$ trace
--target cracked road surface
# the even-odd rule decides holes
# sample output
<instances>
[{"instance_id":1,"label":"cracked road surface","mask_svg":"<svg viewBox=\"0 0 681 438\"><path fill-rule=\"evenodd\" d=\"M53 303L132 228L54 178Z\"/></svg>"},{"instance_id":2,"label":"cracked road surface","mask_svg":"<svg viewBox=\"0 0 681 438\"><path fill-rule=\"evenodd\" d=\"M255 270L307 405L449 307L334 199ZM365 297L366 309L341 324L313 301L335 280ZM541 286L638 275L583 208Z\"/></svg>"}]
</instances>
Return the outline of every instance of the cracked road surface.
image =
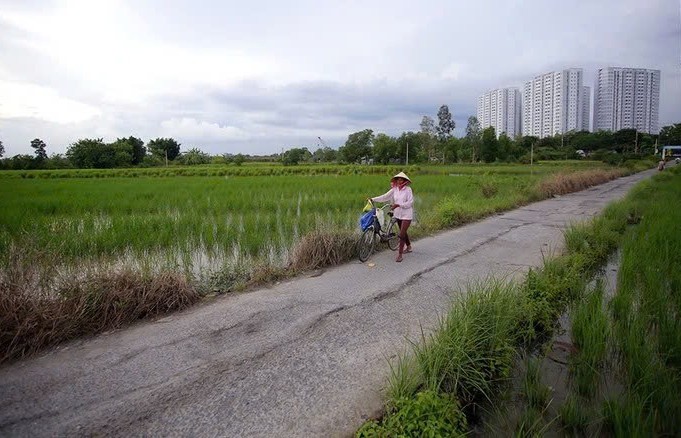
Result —
<instances>
[{"instance_id":1,"label":"cracked road surface","mask_svg":"<svg viewBox=\"0 0 681 438\"><path fill-rule=\"evenodd\" d=\"M462 295L470 283L488 276L517 276L542 263L542 257L562 250L562 231L568 224L594 217L611 201L621 198L637 182L656 173L653 169L577 193L543 201L415 242L413 251L398 265L391 250L375 254L368 263L352 262L326 270L321 276L305 276L251 292L231 294L171 316L69 344L38 357L0 368L0 436L9 436L249 436L350 436L367 418L380 414L391 360L409 349L409 340L418 340L422 329L431 330L456 296Z\"/></svg>"}]
</instances>

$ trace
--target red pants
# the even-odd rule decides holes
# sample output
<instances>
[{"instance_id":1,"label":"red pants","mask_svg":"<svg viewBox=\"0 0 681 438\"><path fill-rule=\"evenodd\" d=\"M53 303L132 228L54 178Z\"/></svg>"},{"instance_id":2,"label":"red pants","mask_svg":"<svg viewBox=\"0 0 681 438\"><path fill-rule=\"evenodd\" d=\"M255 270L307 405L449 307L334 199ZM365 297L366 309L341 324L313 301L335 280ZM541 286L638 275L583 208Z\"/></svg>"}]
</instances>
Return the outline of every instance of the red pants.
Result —
<instances>
[{"instance_id":1,"label":"red pants","mask_svg":"<svg viewBox=\"0 0 681 438\"><path fill-rule=\"evenodd\" d=\"M400 237L399 249L399 253L402 254L405 246L410 246L410 240L407 231L411 223L411 220L395 219L400 228L399 239Z\"/></svg>"}]
</instances>

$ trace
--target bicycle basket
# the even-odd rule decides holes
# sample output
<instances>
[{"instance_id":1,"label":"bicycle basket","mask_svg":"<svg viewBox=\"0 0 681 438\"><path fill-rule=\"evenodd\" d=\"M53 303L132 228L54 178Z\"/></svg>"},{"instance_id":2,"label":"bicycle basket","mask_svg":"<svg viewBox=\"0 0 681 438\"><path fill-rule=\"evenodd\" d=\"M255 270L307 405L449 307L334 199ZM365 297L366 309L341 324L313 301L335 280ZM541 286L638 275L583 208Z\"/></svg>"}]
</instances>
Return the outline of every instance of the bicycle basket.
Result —
<instances>
[{"instance_id":1,"label":"bicycle basket","mask_svg":"<svg viewBox=\"0 0 681 438\"><path fill-rule=\"evenodd\" d=\"M361 230L364 231L370 227L371 226L373 222L373 217L376 209L372 209L361 216L359 220L359 225Z\"/></svg>"}]
</instances>

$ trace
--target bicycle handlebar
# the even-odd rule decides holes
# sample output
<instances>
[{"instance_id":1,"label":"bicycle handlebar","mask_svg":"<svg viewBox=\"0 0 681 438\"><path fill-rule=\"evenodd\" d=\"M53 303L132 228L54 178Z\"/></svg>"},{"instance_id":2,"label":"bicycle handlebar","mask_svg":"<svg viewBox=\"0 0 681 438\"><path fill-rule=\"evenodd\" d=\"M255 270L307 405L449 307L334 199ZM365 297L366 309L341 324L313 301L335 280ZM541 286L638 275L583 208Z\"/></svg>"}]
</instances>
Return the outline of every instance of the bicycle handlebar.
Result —
<instances>
[{"instance_id":1,"label":"bicycle handlebar","mask_svg":"<svg viewBox=\"0 0 681 438\"><path fill-rule=\"evenodd\" d=\"M390 203L383 203L383 205L379 207L376 204L371 198L367 198L368 202L371 204L372 208L386 210L387 208L388 212L386 213L391 214L392 210L392 204Z\"/></svg>"}]
</instances>

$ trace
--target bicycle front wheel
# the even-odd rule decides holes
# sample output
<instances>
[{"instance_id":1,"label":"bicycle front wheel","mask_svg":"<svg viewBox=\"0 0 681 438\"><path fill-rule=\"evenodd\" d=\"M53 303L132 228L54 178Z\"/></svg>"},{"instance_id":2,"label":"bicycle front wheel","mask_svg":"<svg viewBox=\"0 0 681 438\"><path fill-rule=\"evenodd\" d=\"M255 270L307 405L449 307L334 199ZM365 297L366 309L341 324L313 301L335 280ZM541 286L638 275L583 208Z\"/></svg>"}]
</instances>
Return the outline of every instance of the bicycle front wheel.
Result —
<instances>
[{"instance_id":1,"label":"bicycle front wheel","mask_svg":"<svg viewBox=\"0 0 681 438\"><path fill-rule=\"evenodd\" d=\"M399 226L395 220L390 222L388 229L387 239L389 248L394 251L398 248L399 244L399 233L400 231Z\"/></svg>"},{"instance_id":2,"label":"bicycle front wheel","mask_svg":"<svg viewBox=\"0 0 681 438\"><path fill-rule=\"evenodd\" d=\"M359 259L362 263L368 260L372 253L374 248L374 239L375 235L373 226L368 227L359 238L358 245L358 251Z\"/></svg>"}]
</instances>

